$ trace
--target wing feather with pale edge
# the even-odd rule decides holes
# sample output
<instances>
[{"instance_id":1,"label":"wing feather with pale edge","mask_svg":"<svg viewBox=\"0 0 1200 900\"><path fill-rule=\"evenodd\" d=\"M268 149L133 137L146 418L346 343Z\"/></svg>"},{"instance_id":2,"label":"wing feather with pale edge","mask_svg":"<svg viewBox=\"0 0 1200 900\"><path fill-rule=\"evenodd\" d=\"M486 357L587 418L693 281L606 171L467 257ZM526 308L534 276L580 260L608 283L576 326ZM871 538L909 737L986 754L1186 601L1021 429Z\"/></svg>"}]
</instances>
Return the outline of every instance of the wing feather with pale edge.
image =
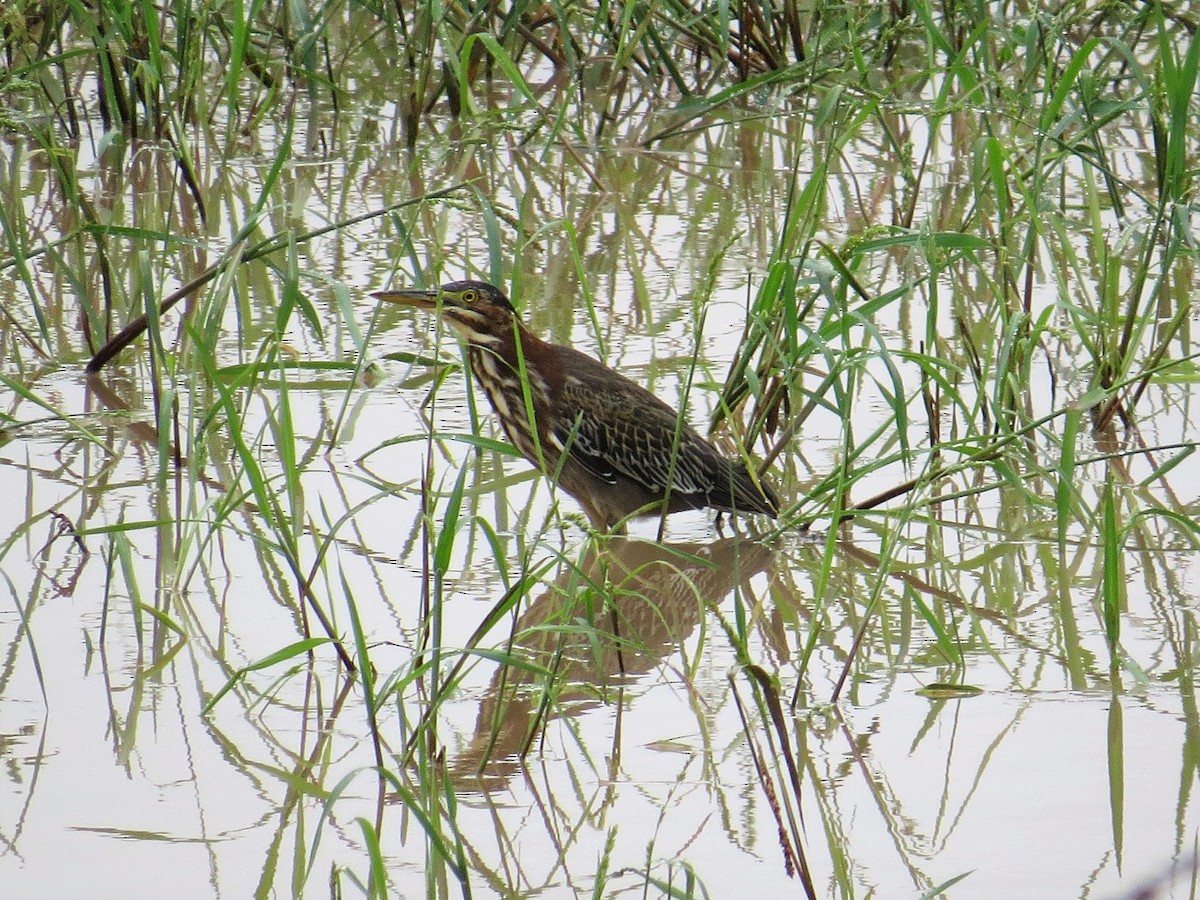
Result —
<instances>
[{"instance_id":1,"label":"wing feather with pale edge","mask_svg":"<svg viewBox=\"0 0 1200 900\"><path fill-rule=\"evenodd\" d=\"M641 399L641 409L631 410L618 394L596 390L578 378L568 375L563 386L564 420L573 423L571 428L555 427L554 436L574 459L594 475L609 483L616 483L618 473L656 491L664 491L670 478L672 491L687 495L707 494L716 488L712 478L690 460L704 461L720 470L724 459L685 425L679 437L680 451L671 470L671 451L675 441L676 413L647 391Z\"/></svg>"}]
</instances>

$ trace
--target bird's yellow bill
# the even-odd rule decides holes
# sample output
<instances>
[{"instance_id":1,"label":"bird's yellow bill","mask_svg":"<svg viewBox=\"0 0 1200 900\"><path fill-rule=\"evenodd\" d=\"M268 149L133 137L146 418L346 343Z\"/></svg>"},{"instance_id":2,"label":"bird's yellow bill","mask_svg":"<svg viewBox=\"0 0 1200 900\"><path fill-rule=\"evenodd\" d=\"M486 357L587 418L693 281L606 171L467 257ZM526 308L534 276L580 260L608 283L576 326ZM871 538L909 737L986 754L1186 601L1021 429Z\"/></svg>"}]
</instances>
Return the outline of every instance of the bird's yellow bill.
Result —
<instances>
[{"instance_id":1,"label":"bird's yellow bill","mask_svg":"<svg viewBox=\"0 0 1200 900\"><path fill-rule=\"evenodd\" d=\"M433 309L437 307L439 292L435 290L425 290L401 288L373 292L371 296L379 301L393 303L400 305L424 309Z\"/></svg>"}]
</instances>

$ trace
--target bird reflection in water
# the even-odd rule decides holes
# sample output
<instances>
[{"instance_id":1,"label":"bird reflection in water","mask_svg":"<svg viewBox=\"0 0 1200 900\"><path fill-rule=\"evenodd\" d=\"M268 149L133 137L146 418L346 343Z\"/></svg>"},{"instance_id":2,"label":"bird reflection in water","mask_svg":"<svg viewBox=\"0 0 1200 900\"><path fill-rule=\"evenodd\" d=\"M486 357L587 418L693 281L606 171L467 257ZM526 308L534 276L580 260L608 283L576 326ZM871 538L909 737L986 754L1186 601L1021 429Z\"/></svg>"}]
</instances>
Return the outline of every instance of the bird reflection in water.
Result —
<instances>
[{"instance_id":1,"label":"bird reflection in water","mask_svg":"<svg viewBox=\"0 0 1200 900\"><path fill-rule=\"evenodd\" d=\"M707 606L721 601L737 587L749 592L749 579L770 569L774 551L760 540L734 536L712 542L665 544L622 538L590 543L579 566L569 566L515 623L512 655L527 665L501 665L485 692L472 738L453 763L452 774L461 787L488 790L499 788L523 765L550 717L579 715L603 703L608 696L617 699L617 714L622 714L622 689L658 666L696 630Z\"/></svg>"}]
</instances>

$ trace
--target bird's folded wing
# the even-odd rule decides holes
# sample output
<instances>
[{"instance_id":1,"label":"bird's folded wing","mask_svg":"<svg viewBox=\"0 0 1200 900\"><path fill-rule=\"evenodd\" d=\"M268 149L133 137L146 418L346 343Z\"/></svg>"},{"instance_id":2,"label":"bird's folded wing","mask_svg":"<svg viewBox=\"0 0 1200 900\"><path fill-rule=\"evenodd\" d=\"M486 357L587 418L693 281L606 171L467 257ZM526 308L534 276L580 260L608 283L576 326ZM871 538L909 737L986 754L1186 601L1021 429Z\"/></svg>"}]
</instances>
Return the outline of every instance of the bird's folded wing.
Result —
<instances>
[{"instance_id":1,"label":"bird's folded wing","mask_svg":"<svg viewBox=\"0 0 1200 900\"><path fill-rule=\"evenodd\" d=\"M589 393L584 402L571 402L572 421L569 429L565 421L553 432L556 440L573 459L597 477L609 483L616 483L618 475L632 479L655 491L664 491L669 482L671 491L690 495L708 493L714 486L698 464L698 456L717 455L711 448L684 431L680 436L677 447L674 413L669 408L633 411L619 404L621 399ZM566 394L568 400L579 400L568 387Z\"/></svg>"}]
</instances>

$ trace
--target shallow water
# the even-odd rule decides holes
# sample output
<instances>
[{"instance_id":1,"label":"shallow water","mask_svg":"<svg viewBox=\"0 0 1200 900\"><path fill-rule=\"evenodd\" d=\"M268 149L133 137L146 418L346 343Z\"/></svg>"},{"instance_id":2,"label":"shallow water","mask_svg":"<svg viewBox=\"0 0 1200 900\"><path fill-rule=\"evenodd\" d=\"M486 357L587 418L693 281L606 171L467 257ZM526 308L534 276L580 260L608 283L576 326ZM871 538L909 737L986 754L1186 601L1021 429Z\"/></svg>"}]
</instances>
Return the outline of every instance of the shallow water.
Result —
<instances>
[{"instance_id":1,"label":"shallow water","mask_svg":"<svg viewBox=\"0 0 1200 900\"><path fill-rule=\"evenodd\" d=\"M260 264L164 317L161 338L144 337L89 384L76 289L62 274L85 246L33 263L32 280L58 318L43 333L22 282L0 279L6 311L0 372L43 402L5 390L0 472L0 571L10 602L0 606L1 879L12 896L159 896L169 877L177 896L319 895L369 878L368 830L377 830L390 893L403 897L463 893L439 847L454 847L473 896L643 895L702 885L710 896L800 894L797 869L807 867L817 896L919 896L960 876L952 897L1117 896L1191 858L1200 817L1191 801L1196 755L1196 552L1187 534L1155 509L1193 516L1200 480L1192 454L1159 480L1149 477L1191 439L1194 379L1156 381L1139 406L1141 437L1165 450L1121 456L1120 517L1133 526L1120 562L1126 595L1114 665L1099 604L1104 562L1099 538L1071 522L1060 539L1047 472L1011 472L1011 482L973 496L979 472L963 472L931 516L906 514L904 497L834 534L737 535L700 512L672 517L660 547L653 522L598 552L573 504L520 461L450 436L500 433L463 375L454 341L416 313L376 309L365 293L384 284L501 274L537 333L591 351L675 404L697 359L689 420L705 424L785 219L792 171L812 171L814 149L803 109L771 120L712 124L659 152L631 146L523 148L502 128L430 129L412 159L387 137L392 109L367 103L339 118L332 153L299 153L282 171L266 215L268 230L300 232L474 177L477 191L338 230L297 248L295 263L275 272ZM279 134L265 127L251 148L198 147L208 225L201 224L152 144L104 154L85 144L73 163L114 222L186 234L189 243L143 246L116 275L124 293L162 296L215 260L253 208ZM864 439L893 415L883 355L867 361L849 414L819 407L779 460L776 479L790 503L839 463L848 427ZM904 207L908 198L870 126L840 152L819 236L834 244ZM916 352L932 320L949 353L961 353L953 315L985 308L989 286L946 274L936 315L928 284L915 286L871 322L891 350ZM1081 353L1051 270L1033 294L1056 324L1030 370L1030 416L1048 413L1082 392ZM965 129L913 120L914 153L933 140L934 175L919 188L920 220L940 231L963 190ZM304 598L303 583L355 660L359 627L382 702L374 711L326 643L312 657L274 653L322 630ZM28 147L12 141L6 167L44 240L63 233L65 217ZM908 282L927 262L916 249L897 248L857 275L877 295ZM915 474L924 462L916 449L905 464L875 470L852 488L859 501ZM1079 467L1075 503L1098 507L1111 461ZM945 699L917 694L936 682L964 682L982 693ZM635 572L607 605L583 585ZM312 305L276 329L275 315L292 289ZM1129 179L1145 177L1139 134L1129 133ZM457 531L442 525L459 476L464 496ZM518 599L485 636L475 632L510 592ZM466 646L476 648L453 689L441 684ZM1079 459L1110 451L1083 431ZM260 464L265 490L254 491L244 458ZM893 373L910 390L920 381L914 365ZM921 440L914 393L907 441ZM897 449L896 429L878 439L879 455ZM1075 233L1071 247L1090 260L1088 235ZM255 378L229 368L268 359ZM871 338L846 336L842 350L869 347ZM317 371L285 365L298 360L337 364ZM416 810L438 823L432 843ZM1172 289L1195 288L1182 269Z\"/></svg>"}]
</instances>

